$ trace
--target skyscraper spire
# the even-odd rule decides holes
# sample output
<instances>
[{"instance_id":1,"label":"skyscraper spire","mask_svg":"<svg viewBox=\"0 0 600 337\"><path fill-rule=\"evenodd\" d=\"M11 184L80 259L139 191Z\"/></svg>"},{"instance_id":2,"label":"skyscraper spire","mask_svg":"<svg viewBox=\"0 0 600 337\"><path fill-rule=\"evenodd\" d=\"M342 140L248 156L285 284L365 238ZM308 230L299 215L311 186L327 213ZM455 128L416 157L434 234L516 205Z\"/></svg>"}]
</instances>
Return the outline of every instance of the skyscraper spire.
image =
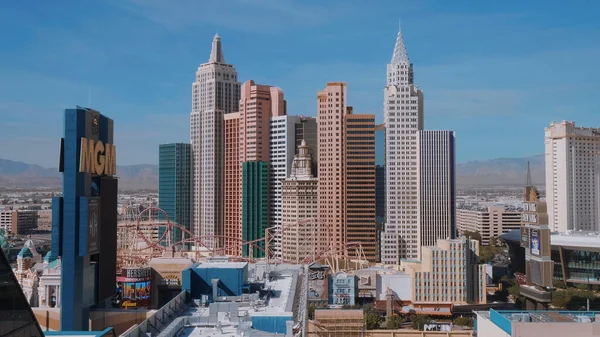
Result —
<instances>
[{"instance_id":1,"label":"skyscraper spire","mask_svg":"<svg viewBox=\"0 0 600 337\"><path fill-rule=\"evenodd\" d=\"M410 63L410 62L406 49L402 33L401 25L399 29L394 49L393 55L391 60L391 64L406 63Z\"/></svg>"},{"instance_id":2,"label":"skyscraper spire","mask_svg":"<svg viewBox=\"0 0 600 337\"><path fill-rule=\"evenodd\" d=\"M528 160L527 165L527 172L526 183L526 187L531 187L533 186L532 183L530 168L530 163Z\"/></svg>"},{"instance_id":3,"label":"skyscraper spire","mask_svg":"<svg viewBox=\"0 0 600 337\"><path fill-rule=\"evenodd\" d=\"M219 36L217 32L214 37L213 39L211 52L209 60L209 63L225 63L221 45L220 37Z\"/></svg>"}]
</instances>

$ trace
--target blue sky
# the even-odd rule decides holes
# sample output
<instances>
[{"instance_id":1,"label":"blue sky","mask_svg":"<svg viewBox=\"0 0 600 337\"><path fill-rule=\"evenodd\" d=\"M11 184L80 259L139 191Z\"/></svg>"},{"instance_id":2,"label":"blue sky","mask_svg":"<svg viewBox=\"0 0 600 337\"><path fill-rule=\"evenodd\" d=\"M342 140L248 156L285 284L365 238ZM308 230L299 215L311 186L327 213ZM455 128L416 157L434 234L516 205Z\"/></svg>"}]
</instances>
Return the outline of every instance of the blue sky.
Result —
<instances>
[{"instance_id":1,"label":"blue sky","mask_svg":"<svg viewBox=\"0 0 600 337\"><path fill-rule=\"evenodd\" d=\"M235 65L242 81L252 79L259 83L279 86L285 91L289 114L316 115L316 92L324 87L327 81L346 81L349 87L348 102L359 113L373 113L382 121L382 100L386 64L390 61L400 18L409 55L415 67L415 80L425 94L425 129L447 129L457 131L457 161L526 156L543 152L543 131L550 121L573 120L580 125L600 127L600 22L600 1L461 1L348 0L332 1L244 0L167 0L47 1L0 1L0 154L1 158L56 167L63 109L88 104L114 119L119 164L157 163L158 144L168 142L188 142L191 85L198 65L208 60L212 38L217 31L221 37L226 61Z\"/></svg>"}]
</instances>

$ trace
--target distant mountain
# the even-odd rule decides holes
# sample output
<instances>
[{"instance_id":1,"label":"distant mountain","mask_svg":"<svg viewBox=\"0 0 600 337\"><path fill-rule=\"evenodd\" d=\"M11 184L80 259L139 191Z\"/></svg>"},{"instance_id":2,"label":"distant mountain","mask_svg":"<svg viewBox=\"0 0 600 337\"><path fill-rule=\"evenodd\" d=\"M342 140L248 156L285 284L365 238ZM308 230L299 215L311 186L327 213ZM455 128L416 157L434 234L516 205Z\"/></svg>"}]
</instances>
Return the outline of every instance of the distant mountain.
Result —
<instances>
[{"instance_id":1,"label":"distant mountain","mask_svg":"<svg viewBox=\"0 0 600 337\"><path fill-rule=\"evenodd\" d=\"M37 165L3 159L0 159L0 188L31 188L40 187L42 188L61 187L62 183L62 175L57 168L45 168ZM119 178L119 187L127 189L158 189L158 165L141 164L139 165L117 166L117 175Z\"/></svg>"},{"instance_id":2,"label":"distant mountain","mask_svg":"<svg viewBox=\"0 0 600 337\"><path fill-rule=\"evenodd\" d=\"M495 185L499 184L506 185L524 185L526 181L527 162L530 162L532 182L538 186L545 184L545 154L540 154L529 157L519 158L501 158L484 161L474 161L457 164L457 183L460 185Z\"/></svg>"},{"instance_id":3,"label":"distant mountain","mask_svg":"<svg viewBox=\"0 0 600 337\"><path fill-rule=\"evenodd\" d=\"M474 161L457 164L457 181L460 186L477 185L524 185L526 178L527 161L530 162L533 183L538 186L545 184L545 177L544 154L521 158L501 158L484 161ZM27 164L22 162L0 159L0 188L24 188L47 187L60 187L62 183L62 177L56 168L45 168L38 165ZM131 189L158 189L158 165L142 164L138 165L118 166L117 173L120 188Z\"/></svg>"}]
</instances>

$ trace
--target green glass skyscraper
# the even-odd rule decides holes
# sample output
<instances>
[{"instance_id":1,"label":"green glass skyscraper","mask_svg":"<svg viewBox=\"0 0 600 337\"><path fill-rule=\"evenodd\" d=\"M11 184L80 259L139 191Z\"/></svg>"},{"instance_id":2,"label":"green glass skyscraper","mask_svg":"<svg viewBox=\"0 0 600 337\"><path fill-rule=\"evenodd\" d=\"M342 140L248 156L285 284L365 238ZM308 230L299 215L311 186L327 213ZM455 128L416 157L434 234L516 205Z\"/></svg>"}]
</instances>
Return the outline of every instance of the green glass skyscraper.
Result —
<instances>
[{"instance_id":1,"label":"green glass skyscraper","mask_svg":"<svg viewBox=\"0 0 600 337\"><path fill-rule=\"evenodd\" d=\"M171 222L177 223L190 231L191 215L191 145L184 143L159 144L159 207L166 212ZM172 244L187 238L182 236L181 231L176 230L168 236ZM162 237L165 227L159 227L159 237ZM166 245L168 241L164 240L160 243ZM159 213L159 217L163 217L162 213Z\"/></svg>"},{"instance_id":2,"label":"green glass skyscraper","mask_svg":"<svg viewBox=\"0 0 600 337\"><path fill-rule=\"evenodd\" d=\"M269 180L269 162L244 162L242 166L242 239L245 241L252 241L265 237L265 232L269 225L268 202ZM243 256L251 256L255 258L260 258L265 257L265 251L254 247L250 253L250 246L244 245L242 251ZM262 241L256 244L264 249L266 244Z\"/></svg>"}]
</instances>

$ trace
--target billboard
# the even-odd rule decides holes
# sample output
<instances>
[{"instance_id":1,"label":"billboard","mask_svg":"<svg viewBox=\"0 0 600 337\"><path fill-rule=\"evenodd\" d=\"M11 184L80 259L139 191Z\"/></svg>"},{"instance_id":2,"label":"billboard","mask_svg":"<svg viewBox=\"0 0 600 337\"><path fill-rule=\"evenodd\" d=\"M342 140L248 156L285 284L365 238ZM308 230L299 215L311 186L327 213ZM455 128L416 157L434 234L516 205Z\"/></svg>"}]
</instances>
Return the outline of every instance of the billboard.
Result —
<instances>
[{"instance_id":1,"label":"billboard","mask_svg":"<svg viewBox=\"0 0 600 337\"><path fill-rule=\"evenodd\" d=\"M523 248L528 248L529 246L529 228L521 226L523 227L521 227L520 236L521 234L520 241L520 246Z\"/></svg>"},{"instance_id":2,"label":"billboard","mask_svg":"<svg viewBox=\"0 0 600 337\"><path fill-rule=\"evenodd\" d=\"M148 308L151 303L151 268L123 268L121 276L117 276L117 293L113 301L113 306L125 309L141 309Z\"/></svg>"},{"instance_id":3,"label":"billboard","mask_svg":"<svg viewBox=\"0 0 600 337\"><path fill-rule=\"evenodd\" d=\"M100 221L100 197L88 197L87 228L88 253L90 255L99 253L100 249L100 231L99 227Z\"/></svg>"},{"instance_id":4,"label":"billboard","mask_svg":"<svg viewBox=\"0 0 600 337\"><path fill-rule=\"evenodd\" d=\"M308 281L309 290L308 293L308 297L309 301L327 301L328 297L327 284L327 268L313 269L312 268L309 270Z\"/></svg>"},{"instance_id":5,"label":"billboard","mask_svg":"<svg viewBox=\"0 0 600 337\"><path fill-rule=\"evenodd\" d=\"M531 254L534 255L539 256L540 254L540 239L539 230L535 229L531 229L530 232L530 242Z\"/></svg>"}]
</instances>

